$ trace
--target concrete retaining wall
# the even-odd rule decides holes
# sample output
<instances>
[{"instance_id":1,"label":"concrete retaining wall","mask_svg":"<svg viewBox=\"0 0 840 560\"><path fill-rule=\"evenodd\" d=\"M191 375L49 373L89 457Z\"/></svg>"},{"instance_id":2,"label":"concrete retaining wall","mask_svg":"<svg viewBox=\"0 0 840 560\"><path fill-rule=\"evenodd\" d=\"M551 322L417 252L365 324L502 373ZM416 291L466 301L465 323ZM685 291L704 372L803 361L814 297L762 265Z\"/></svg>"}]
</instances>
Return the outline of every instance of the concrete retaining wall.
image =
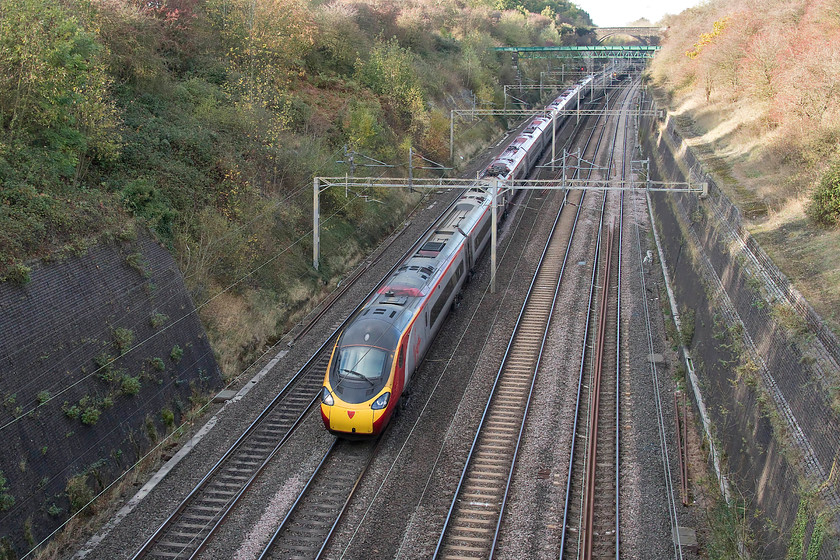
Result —
<instances>
[{"instance_id":1,"label":"concrete retaining wall","mask_svg":"<svg viewBox=\"0 0 840 560\"><path fill-rule=\"evenodd\" d=\"M86 254L59 262L37 264L27 285L0 284L0 438L2 445L0 468L6 480L4 511L0 511L0 551L24 553L51 533L79 504L72 504L66 491L69 479L79 483L77 503L86 494L96 494L145 454L156 440L173 425L177 426L193 404L190 400L221 385L221 378L211 349L181 275L170 253L145 235L140 240L91 248Z\"/></svg>"},{"instance_id":2,"label":"concrete retaining wall","mask_svg":"<svg viewBox=\"0 0 840 560\"><path fill-rule=\"evenodd\" d=\"M840 434L840 414L832 408L831 395L840 371L840 343L744 228L739 213L703 168L670 120L649 120L642 128L643 144L651 160L651 179L667 181L709 181L709 197L703 200L693 195L652 194L654 210L664 245L666 263L674 281L676 297L690 319L693 313L694 336L690 346L717 442L725 455L725 473L734 486L733 497L748 508L751 528L756 540L755 552L762 558L785 558L794 530L803 495L808 520L803 535L805 550L809 546L817 515L824 514L835 531L838 527ZM819 559L840 557L836 538L826 538Z\"/></svg>"}]
</instances>

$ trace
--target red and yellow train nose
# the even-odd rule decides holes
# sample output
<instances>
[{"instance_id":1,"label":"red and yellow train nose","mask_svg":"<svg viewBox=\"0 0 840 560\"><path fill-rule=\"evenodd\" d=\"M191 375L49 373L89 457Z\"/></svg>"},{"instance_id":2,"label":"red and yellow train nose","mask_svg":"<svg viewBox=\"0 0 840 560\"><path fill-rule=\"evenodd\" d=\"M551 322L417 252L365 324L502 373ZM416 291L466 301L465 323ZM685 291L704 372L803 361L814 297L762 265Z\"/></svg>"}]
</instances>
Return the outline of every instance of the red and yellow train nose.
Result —
<instances>
[{"instance_id":1,"label":"red and yellow train nose","mask_svg":"<svg viewBox=\"0 0 840 560\"><path fill-rule=\"evenodd\" d=\"M347 404L334 396L326 385L322 390L321 397L321 414L325 427L331 432L338 435L370 435L382 429L383 420L390 416L390 410L385 410L391 393L387 392L371 402L356 404Z\"/></svg>"},{"instance_id":2,"label":"red and yellow train nose","mask_svg":"<svg viewBox=\"0 0 840 560\"><path fill-rule=\"evenodd\" d=\"M330 412L328 429L334 432L362 434L373 434L374 411L369 408L347 408L340 406L333 406Z\"/></svg>"}]
</instances>

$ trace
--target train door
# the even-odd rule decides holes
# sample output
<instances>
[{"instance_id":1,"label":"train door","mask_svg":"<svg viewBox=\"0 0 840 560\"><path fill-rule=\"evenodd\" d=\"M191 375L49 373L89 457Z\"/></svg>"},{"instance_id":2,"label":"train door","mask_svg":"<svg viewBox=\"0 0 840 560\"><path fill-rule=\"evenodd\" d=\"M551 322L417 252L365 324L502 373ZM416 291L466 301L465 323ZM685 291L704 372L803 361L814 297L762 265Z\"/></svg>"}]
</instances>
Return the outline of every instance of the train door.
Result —
<instances>
[{"instance_id":1,"label":"train door","mask_svg":"<svg viewBox=\"0 0 840 560\"><path fill-rule=\"evenodd\" d=\"M428 312L426 307L423 307L417 317L413 322L409 333L405 359L406 363L405 369L406 373L405 385L408 385L419 364L425 352L425 347L428 343Z\"/></svg>"}]
</instances>

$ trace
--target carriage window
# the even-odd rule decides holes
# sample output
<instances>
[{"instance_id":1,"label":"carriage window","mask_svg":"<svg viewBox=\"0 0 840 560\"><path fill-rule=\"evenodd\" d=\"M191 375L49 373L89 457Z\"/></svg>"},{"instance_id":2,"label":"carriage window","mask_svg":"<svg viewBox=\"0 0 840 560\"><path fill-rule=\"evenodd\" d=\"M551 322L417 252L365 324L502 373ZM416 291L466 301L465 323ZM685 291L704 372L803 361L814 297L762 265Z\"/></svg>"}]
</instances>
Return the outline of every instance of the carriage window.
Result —
<instances>
[{"instance_id":1,"label":"carriage window","mask_svg":"<svg viewBox=\"0 0 840 560\"><path fill-rule=\"evenodd\" d=\"M430 321L431 325L435 324L441 311L443 310L446 303L456 286L459 276L453 275L447 283L441 294L439 295L432 308L431 312Z\"/></svg>"}]
</instances>

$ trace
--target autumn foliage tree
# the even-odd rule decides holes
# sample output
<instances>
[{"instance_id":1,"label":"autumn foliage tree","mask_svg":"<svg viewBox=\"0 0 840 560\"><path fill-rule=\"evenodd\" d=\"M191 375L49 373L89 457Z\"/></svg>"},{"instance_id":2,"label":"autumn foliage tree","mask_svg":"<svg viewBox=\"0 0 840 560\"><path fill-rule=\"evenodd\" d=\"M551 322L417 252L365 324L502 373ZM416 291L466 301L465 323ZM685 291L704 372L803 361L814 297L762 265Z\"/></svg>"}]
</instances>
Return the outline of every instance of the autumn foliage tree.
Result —
<instances>
[{"instance_id":1,"label":"autumn foliage tree","mask_svg":"<svg viewBox=\"0 0 840 560\"><path fill-rule=\"evenodd\" d=\"M718 108L725 114L737 108L759 117L755 120L764 126L767 150L783 154L783 159L775 165L797 165L792 183L801 185L786 192L778 187L769 198L777 206L807 187L800 184L810 179L816 186L824 173L831 174L831 162L840 158L837 141L840 136L840 20L831 2L816 2L772 0L759 6L748 0L734 2L715 1L693 8L669 21L671 32L653 66L652 74L659 83L667 86L679 97L690 95L691 90L701 92L705 102ZM816 207L824 205L827 199L815 195L812 204Z\"/></svg>"}]
</instances>

